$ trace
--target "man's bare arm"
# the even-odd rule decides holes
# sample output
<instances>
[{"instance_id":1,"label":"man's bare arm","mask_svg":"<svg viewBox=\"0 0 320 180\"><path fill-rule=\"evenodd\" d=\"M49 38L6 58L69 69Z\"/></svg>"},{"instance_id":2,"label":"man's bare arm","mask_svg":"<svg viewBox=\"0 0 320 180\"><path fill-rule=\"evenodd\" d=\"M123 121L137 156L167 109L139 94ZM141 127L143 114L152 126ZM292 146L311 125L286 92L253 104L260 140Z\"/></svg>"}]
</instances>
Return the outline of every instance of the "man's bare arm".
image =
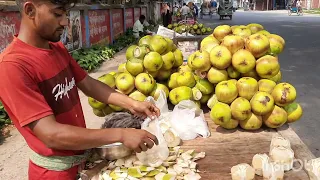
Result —
<instances>
[{"instance_id":1,"label":"man's bare arm","mask_svg":"<svg viewBox=\"0 0 320 180\"><path fill-rule=\"evenodd\" d=\"M157 140L155 136L143 130L110 128L108 129L88 129L69 125L63 124L56 122L55 117L51 115L29 124L29 126L35 135L48 147L53 149L68 150L83 150L92 148L111 143L118 142L122 142L128 147L135 150L136 152L140 152L142 150L146 150L148 145L149 148L153 146L153 141L157 144ZM144 145L146 142L147 146Z\"/></svg>"}]
</instances>

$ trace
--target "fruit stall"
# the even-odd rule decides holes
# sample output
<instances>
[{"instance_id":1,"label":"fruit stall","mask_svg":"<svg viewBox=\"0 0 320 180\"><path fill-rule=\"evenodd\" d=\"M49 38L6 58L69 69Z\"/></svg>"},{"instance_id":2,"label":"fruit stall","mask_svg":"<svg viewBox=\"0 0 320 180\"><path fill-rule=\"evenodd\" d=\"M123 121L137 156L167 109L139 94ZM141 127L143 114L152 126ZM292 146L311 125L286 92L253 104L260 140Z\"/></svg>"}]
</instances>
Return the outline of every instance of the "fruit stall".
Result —
<instances>
[{"instance_id":1,"label":"fruit stall","mask_svg":"<svg viewBox=\"0 0 320 180\"><path fill-rule=\"evenodd\" d=\"M156 135L162 139L165 147L156 146L144 153L134 153L118 159L106 160L98 160L94 167L83 171L81 180L90 179L139 179L172 180L176 179L193 180L201 179L240 180L266 179L271 180L287 179L302 180L319 177L320 158L316 159L294 131L288 125L302 119L303 111L297 100L297 92L293 84L283 81L280 69L281 59L277 56L285 50L285 40L280 36L267 31L261 24L249 24L232 26L226 25L217 26L212 33L201 40L198 50L189 55L185 64L182 51L178 47L175 40L158 35L142 37L136 45L131 45L126 52L126 62L122 64L113 72L108 72L97 79L118 91L138 101L143 101L153 99L159 107L163 115L154 123L149 123L161 132ZM125 110L111 104L104 104L89 97L89 103L93 109L93 113L101 117L106 117L115 112L120 112ZM142 124L140 129L152 130ZM166 110L162 104L168 104L170 108Z\"/></svg>"},{"instance_id":2,"label":"fruit stall","mask_svg":"<svg viewBox=\"0 0 320 180\"><path fill-rule=\"evenodd\" d=\"M231 172L231 168L239 164L245 163L251 166L253 158L256 154L268 154L272 137L275 135L280 135L291 142L291 146L295 154L295 158L300 159L315 159L313 155L296 134L293 130L286 125L278 130L271 130L261 129L260 131L248 132L241 130L227 130L220 128L211 121L208 113L207 112L206 117L212 134L210 138L198 138L194 140L184 141L180 149L189 150L194 150L197 152L205 152L205 158L197 161L197 169L202 179L207 180L232 180ZM86 180L90 179L94 180L99 179L103 168L108 167L109 163L108 161L103 161L99 164L90 170L85 170L82 175L82 180ZM295 164L295 169L302 169L297 171L289 171L284 174L284 179L305 180L309 179L306 171L301 168L301 164ZM256 175L255 179L259 180L264 178ZM253 179L252 177L247 179Z\"/></svg>"},{"instance_id":3,"label":"fruit stall","mask_svg":"<svg viewBox=\"0 0 320 180\"><path fill-rule=\"evenodd\" d=\"M193 35L208 35L212 33L212 29L209 27L205 27L204 24L200 23L196 21L192 21L184 20L176 23L170 24L169 24L167 28L172 30L179 34L186 33Z\"/></svg>"}]
</instances>

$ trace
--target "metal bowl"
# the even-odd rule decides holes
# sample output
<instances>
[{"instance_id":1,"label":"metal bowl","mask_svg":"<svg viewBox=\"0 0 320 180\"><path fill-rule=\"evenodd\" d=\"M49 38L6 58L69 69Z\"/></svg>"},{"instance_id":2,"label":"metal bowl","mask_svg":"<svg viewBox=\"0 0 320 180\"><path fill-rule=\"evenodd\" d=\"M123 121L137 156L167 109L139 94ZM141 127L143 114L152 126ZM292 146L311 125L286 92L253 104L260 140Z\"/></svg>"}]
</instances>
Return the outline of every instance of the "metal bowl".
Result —
<instances>
[{"instance_id":1,"label":"metal bowl","mask_svg":"<svg viewBox=\"0 0 320 180\"><path fill-rule=\"evenodd\" d=\"M118 159L123 158L132 154L133 152L134 151L130 149L125 146L121 143L115 143L111 144L105 145L95 148L96 153L103 159L112 161Z\"/></svg>"}]
</instances>

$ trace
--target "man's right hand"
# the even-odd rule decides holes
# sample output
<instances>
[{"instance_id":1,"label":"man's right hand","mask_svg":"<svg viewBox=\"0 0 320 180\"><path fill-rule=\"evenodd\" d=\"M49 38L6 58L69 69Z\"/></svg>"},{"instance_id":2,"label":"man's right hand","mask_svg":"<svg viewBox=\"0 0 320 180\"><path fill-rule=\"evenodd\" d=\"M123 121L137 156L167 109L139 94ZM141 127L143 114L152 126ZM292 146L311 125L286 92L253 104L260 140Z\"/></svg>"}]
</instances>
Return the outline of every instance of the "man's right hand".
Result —
<instances>
[{"instance_id":1,"label":"man's right hand","mask_svg":"<svg viewBox=\"0 0 320 180\"><path fill-rule=\"evenodd\" d=\"M139 153L142 151L146 151L154 146L154 144L158 145L158 140L155 135L152 134L145 130L137 129L124 128L123 130L122 128L121 138L121 142L127 147L134 150L135 152Z\"/></svg>"},{"instance_id":2,"label":"man's right hand","mask_svg":"<svg viewBox=\"0 0 320 180\"><path fill-rule=\"evenodd\" d=\"M122 143L129 148L137 152L145 151L154 146L154 144L158 145L158 141L156 137L147 131L138 129L120 128L94 129L89 129L60 123L56 121L54 115L50 115L39 120L32 122L28 126L33 132L48 148L58 150L84 150L93 148L98 147L102 145L118 142Z\"/></svg>"}]
</instances>

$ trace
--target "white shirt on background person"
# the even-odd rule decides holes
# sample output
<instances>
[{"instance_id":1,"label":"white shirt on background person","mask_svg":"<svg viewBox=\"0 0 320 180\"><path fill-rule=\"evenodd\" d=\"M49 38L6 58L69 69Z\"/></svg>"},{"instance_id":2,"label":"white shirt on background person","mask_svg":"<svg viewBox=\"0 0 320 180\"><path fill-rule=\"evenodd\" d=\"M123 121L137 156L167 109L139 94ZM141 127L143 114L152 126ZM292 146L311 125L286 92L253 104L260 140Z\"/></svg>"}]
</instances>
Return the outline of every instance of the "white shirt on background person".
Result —
<instances>
[{"instance_id":1,"label":"white shirt on background person","mask_svg":"<svg viewBox=\"0 0 320 180\"><path fill-rule=\"evenodd\" d=\"M184 15L188 15L186 14L190 13L190 8L188 6L184 5L181 9L181 14Z\"/></svg>"}]
</instances>

